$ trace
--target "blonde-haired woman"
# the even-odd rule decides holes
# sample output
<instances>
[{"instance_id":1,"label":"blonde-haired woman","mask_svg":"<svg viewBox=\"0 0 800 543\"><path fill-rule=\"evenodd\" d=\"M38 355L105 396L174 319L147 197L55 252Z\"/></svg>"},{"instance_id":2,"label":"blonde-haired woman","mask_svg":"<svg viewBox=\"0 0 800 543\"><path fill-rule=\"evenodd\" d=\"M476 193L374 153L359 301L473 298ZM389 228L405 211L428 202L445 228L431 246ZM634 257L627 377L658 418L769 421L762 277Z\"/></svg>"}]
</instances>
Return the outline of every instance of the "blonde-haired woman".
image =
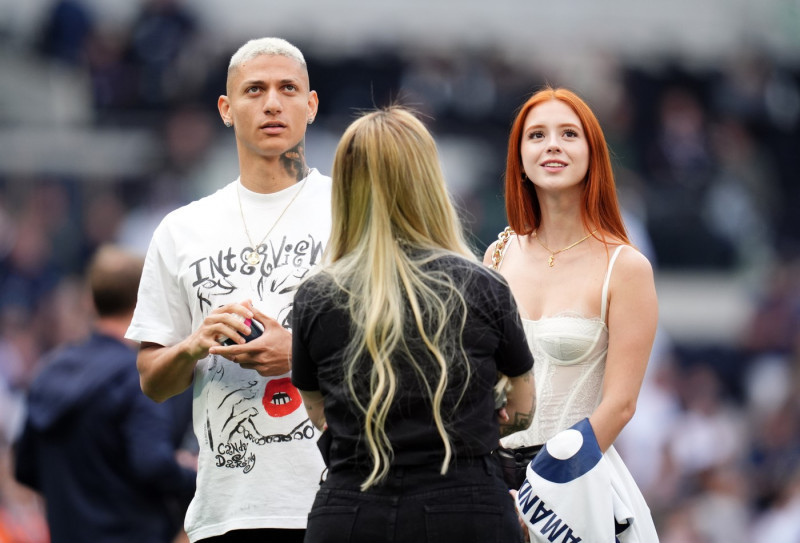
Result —
<instances>
[{"instance_id":1,"label":"blonde-haired woman","mask_svg":"<svg viewBox=\"0 0 800 543\"><path fill-rule=\"evenodd\" d=\"M306 542L522 541L522 534L512 502L492 453L500 437L525 428L532 418L532 360L510 290L500 275L481 267L465 242L460 224L445 185L434 140L423 124L407 109L392 107L362 115L347 129L336 150L333 168L332 233L325 267L298 288L293 309L293 383L300 391L313 423L327 428L320 442L330 470L310 512ZM504 419L495 410L493 390L498 370L511 378Z\"/></svg>"}]
</instances>

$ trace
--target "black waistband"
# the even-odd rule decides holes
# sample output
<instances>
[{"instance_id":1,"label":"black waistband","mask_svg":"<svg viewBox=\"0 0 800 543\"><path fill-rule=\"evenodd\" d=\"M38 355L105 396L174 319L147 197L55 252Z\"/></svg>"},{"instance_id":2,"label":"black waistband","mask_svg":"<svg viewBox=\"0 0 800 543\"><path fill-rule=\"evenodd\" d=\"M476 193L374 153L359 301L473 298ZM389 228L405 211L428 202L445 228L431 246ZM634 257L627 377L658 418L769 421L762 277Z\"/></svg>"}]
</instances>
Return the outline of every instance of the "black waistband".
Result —
<instances>
[{"instance_id":1,"label":"black waistband","mask_svg":"<svg viewBox=\"0 0 800 543\"><path fill-rule=\"evenodd\" d=\"M491 454L473 457L461 457L453 459L450 463L447 472L442 476L441 471L442 466L441 462L411 465L392 465L386 479L402 479L408 477L461 478L484 474L492 474L497 473L496 460ZM328 472L327 479L336 481L340 484L349 484L356 483L360 485L371 473L362 466L351 468L340 468Z\"/></svg>"}]
</instances>

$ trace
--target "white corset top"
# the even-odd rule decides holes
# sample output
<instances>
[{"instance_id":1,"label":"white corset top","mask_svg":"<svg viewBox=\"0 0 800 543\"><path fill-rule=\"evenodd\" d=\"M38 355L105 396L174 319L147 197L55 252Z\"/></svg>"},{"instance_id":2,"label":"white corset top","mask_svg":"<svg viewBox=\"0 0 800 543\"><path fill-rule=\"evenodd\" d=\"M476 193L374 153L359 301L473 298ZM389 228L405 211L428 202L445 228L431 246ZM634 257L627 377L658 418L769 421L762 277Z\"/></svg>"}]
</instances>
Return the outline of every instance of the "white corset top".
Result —
<instances>
[{"instance_id":1,"label":"white corset top","mask_svg":"<svg viewBox=\"0 0 800 543\"><path fill-rule=\"evenodd\" d=\"M613 265L622 246L618 246L610 259L602 291L601 316L592 318L573 313L564 313L535 320L521 319L534 360L534 374L536 394L536 404L533 422L528 429L511 435L501 440L506 447L516 447L542 444L559 432L571 426L591 414L600 402L608 343L608 332L606 320L608 283Z\"/></svg>"}]
</instances>

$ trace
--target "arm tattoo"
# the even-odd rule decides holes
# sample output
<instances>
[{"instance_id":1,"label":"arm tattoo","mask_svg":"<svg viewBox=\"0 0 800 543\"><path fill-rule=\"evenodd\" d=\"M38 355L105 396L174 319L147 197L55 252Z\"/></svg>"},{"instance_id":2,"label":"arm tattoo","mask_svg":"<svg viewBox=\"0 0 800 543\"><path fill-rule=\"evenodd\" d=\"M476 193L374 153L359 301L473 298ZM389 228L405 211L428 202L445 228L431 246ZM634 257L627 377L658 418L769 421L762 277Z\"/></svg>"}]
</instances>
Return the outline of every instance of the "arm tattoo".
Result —
<instances>
[{"instance_id":1,"label":"arm tattoo","mask_svg":"<svg viewBox=\"0 0 800 543\"><path fill-rule=\"evenodd\" d=\"M321 402L319 402L320 407L319 409L315 408L314 403L308 403L304 401L304 406L310 419L315 426L320 429L324 429L326 425L326 420L324 414L324 409ZM315 422L315 419L321 416L317 413L322 410L321 420ZM315 424L319 421L319 425Z\"/></svg>"},{"instance_id":2,"label":"arm tattoo","mask_svg":"<svg viewBox=\"0 0 800 543\"><path fill-rule=\"evenodd\" d=\"M285 152L281 157L281 162L286 172L294 178L298 182L307 176L309 171L305 161L305 145L303 140L294 147Z\"/></svg>"},{"instance_id":3,"label":"arm tattoo","mask_svg":"<svg viewBox=\"0 0 800 543\"><path fill-rule=\"evenodd\" d=\"M513 433L527 429L531 425L536 407L536 395L534 390L533 400L530 411L526 413L515 412L513 418L506 422L500 422L500 434L502 438ZM533 373L529 370L523 377L523 381L527 383L533 381Z\"/></svg>"},{"instance_id":4,"label":"arm tattoo","mask_svg":"<svg viewBox=\"0 0 800 543\"><path fill-rule=\"evenodd\" d=\"M503 437L507 436L513 433L527 429L531 424L533 416L533 410L529 413L515 413L514 417L508 422L500 424L500 436Z\"/></svg>"}]
</instances>

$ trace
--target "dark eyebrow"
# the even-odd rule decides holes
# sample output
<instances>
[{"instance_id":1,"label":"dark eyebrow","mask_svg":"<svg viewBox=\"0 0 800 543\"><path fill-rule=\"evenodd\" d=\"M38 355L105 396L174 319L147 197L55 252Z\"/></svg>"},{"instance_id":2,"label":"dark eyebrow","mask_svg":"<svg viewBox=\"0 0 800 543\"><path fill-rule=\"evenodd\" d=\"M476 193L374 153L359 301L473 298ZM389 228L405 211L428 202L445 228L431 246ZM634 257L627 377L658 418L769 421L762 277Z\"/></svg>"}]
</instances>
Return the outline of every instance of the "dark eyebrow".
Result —
<instances>
[{"instance_id":1,"label":"dark eyebrow","mask_svg":"<svg viewBox=\"0 0 800 543\"><path fill-rule=\"evenodd\" d=\"M259 79L255 79L251 80L246 80L242 82L243 87L258 86L266 86L266 81ZM300 82L296 79L292 78L284 78L279 81L279 85L294 84L292 85L300 86Z\"/></svg>"}]
</instances>

